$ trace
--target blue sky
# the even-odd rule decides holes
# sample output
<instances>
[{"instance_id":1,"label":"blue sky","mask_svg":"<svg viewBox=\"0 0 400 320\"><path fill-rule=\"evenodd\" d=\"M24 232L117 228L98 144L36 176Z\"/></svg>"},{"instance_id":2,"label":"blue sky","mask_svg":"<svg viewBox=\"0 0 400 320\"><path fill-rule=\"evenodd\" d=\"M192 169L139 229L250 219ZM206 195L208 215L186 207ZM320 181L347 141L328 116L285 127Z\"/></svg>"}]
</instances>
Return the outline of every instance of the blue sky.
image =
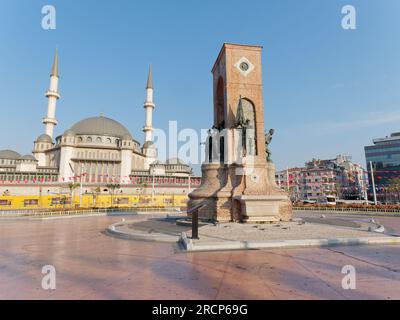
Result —
<instances>
[{"instance_id":1,"label":"blue sky","mask_svg":"<svg viewBox=\"0 0 400 320\"><path fill-rule=\"evenodd\" d=\"M59 135L80 119L102 113L123 123L138 140L142 141L144 89L149 63L153 68L156 107L154 125L167 130L169 120L177 120L179 128L193 128L198 130L212 126L212 79L210 71L223 42L263 45L263 72L266 127L275 127L276 134L271 145L274 161L279 170L288 166L300 166L313 157L330 158L338 154L350 154L357 163L365 164L363 146L369 144L372 138L381 137L400 129L400 18L400 0L337 1L333 0L195 1L72 1L0 0L0 109L2 116L0 131L0 148L11 148L22 153L30 153L35 137L45 131L41 121L46 112L47 102L44 93L47 89L54 48L58 46L60 58L60 90L62 97L57 106L58 125L55 132ZM57 30L46 30L41 29L41 8L47 4L55 5L57 12ZM356 7L357 13L357 30L343 30L341 26L341 8L348 3Z\"/></svg>"}]
</instances>

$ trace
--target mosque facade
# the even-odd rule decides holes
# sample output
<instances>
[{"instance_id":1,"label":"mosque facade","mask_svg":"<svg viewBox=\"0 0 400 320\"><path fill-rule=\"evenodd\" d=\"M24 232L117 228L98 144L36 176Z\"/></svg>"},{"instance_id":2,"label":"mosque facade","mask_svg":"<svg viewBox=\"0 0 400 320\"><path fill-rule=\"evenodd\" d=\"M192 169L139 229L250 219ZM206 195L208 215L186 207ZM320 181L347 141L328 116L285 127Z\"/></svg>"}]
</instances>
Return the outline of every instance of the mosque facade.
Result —
<instances>
[{"instance_id":1,"label":"mosque facade","mask_svg":"<svg viewBox=\"0 0 400 320\"><path fill-rule=\"evenodd\" d=\"M34 142L32 154L22 155L12 150L0 150L0 185L10 188L1 191L9 191L12 186L25 186L31 188L44 185L51 187L67 186L72 183L77 182L84 183L86 187L91 187L112 184L118 184L134 193L138 190L137 186L151 184L163 189L163 193L171 192L175 193L191 185L195 186L200 183L200 179L192 176L192 170L189 166L178 159L171 159L163 163L157 159L157 149L153 141L153 113L155 106L153 99L153 85L152 72L150 67L147 80L145 108L144 141L143 145L132 136L127 128L117 121L101 115L84 119L74 124L61 135L54 137L54 129L58 122L56 118L56 106L60 96L58 87L59 79L58 54L56 50L51 71L49 89L45 94L48 99L47 115L43 118L44 132ZM28 191L19 188L20 194Z\"/></svg>"}]
</instances>

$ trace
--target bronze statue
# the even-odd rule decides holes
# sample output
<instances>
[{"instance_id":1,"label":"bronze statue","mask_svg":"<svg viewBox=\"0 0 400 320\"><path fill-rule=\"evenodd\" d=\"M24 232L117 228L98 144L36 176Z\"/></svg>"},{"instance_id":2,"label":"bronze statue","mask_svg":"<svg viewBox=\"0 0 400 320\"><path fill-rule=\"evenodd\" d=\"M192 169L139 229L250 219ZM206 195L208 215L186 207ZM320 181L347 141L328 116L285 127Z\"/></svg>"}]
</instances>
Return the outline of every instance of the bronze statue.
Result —
<instances>
[{"instance_id":1,"label":"bronze statue","mask_svg":"<svg viewBox=\"0 0 400 320\"><path fill-rule=\"evenodd\" d=\"M237 112L236 116L235 123L236 128L245 128L246 126L246 121L242 104L242 97L240 96L238 105L237 110Z\"/></svg>"},{"instance_id":2,"label":"bronze statue","mask_svg":"<svg viewBox=\"0 0 400 320\"><path fill-rule=\"evenodd\" d=\"M272 153L269 148L269 144L271 143L272 137L274 133L274 129L271 128L268 133L265 133L265 146L266 158L267 162L272 162L271 157Z\"/></svg>"},{"instance_id":3,"label":"bronze statue","mask_svg":"<svg viewBox=\"0 0 400 320\"><path fill-rule=\"evenodd\" d=\"M249 122L245 117L243 108L242 103L242 98L240 95L237 111L235 125L235 127L242 130L242 155L244 158L247 154L246 145L246 132Z\"/></svg>"}]
</instances>

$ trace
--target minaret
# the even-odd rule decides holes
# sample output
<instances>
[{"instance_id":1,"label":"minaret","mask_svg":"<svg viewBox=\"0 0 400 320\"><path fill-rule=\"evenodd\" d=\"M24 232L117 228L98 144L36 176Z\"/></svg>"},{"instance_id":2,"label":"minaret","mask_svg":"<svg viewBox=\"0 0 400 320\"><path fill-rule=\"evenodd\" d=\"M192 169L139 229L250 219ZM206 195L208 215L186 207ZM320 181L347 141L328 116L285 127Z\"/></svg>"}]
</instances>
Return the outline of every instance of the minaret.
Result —
<instances>
[{"instance_id":1,"label":"minaret","mask_svg":"<svg viewBox=\"0 0 400 320\"><path fill-rule=\"evenodd\" d=\"M146 113L145 124L143 131L145 134L145 143L152 140L153 127L152 126L152 116L153 110L155 106L153 102L153 85L152 76L151 65L149 68L147 83L146 88L146 93L147 93L145 102L144 107L146 109Z\"/></svg>"},{"instance_id":2,"label":"minaret","mask_svg":"<svg viewBox=\"0 0 400 320\"><path fill-rule=\"evenodd\" d=\"M58 54L57 49L55 51L54 60L51 71L50 80L50 85L49 90L44 94L48 99L48 103L47 116L43 119L43 123L45 126L45 133L53 139L53 135L54 127L58 123L55 117L56 103L60 96L58 92L58 82L59 78L58 67Z\"/></svg>"}]
</instances>

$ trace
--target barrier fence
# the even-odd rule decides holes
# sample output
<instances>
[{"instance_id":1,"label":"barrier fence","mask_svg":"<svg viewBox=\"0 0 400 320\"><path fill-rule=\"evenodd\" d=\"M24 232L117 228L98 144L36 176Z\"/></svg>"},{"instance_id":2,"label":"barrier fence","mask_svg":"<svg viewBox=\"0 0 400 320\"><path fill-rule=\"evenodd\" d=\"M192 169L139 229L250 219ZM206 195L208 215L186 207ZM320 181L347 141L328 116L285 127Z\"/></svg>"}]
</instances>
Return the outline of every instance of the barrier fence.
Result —
<instances>
[{"instance_id":1,"label":"barrier fence","mask_svg":"<svg viewBox=\"0 0 400 320\"><path fill-rule=\"evenodd\" d=\"M365 213L389 213L400 214L400 209L393 209L371 208L343 208L321 207L293 207L293 210L302 211L317 211L336 212L340 213L342 212L346 212Z\"/></svg>"},{"instance_id":2,"label":"barrier fence","mask_svg":"<svg viewBox=\"0 0 400 320\"><path fill-rule=\"evenodd\" d=\"M94 209L72 210L43 211L37 210L28 210L6 211L0 211L0 217L35 217L58 216L67 216L90 215L98 215L110 213L115 212L130 212L135 213L146 212L150 213L157 212L169 212L173 211L176 212L180 212L182 208L180 207L165 207L161 208L139 207L133 207L131 208L100 208Z\"/></svg>"}]
</instances>

